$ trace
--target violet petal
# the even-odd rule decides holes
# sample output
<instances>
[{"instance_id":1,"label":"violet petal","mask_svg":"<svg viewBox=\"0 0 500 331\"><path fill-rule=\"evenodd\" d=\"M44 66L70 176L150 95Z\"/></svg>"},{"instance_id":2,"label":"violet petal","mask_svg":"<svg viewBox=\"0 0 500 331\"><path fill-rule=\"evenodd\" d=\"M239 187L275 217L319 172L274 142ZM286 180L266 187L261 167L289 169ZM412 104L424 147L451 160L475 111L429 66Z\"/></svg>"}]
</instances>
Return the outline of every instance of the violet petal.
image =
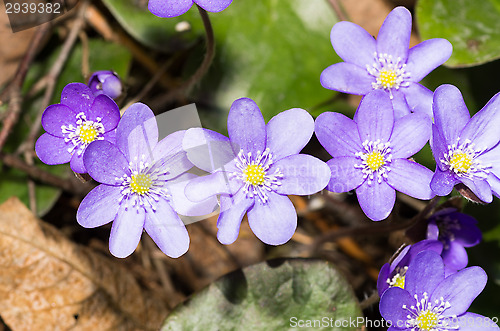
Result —
<instances>
[{"instance_id":1,"label":"violet petal","mask_svg":"<svg viewBox=\"0 0 500 331\"><path fill-rule=\"evenodd\" d=\"M308 195L316 193L325 188L329 181L331 176L330 168L326 163L312 156L303 154L295 154L284 158L276 162L269 170L270 173L274 173L274 169L279 169L282 173L284 177L280 180L281 184L276 188L275 192L285 195Z\"/></svg>"},{"instance_id":2,"label":"violet petal","mask_svg":"<svg viewBox=\"0 0 500 331\"><path fill-rule=\"evenodd\" d=\"M377 181L373 181L371 185L366 182L356 189L356 193L360 206L365 214L371 219L375 221L379 221L388 217L394 205L396 196L395 190L385 181L378 183Z\"/></svg>"},{"instance_id":3,"label":"violet petal","mask_svg":"<svg viewBox=\"0 0 500 331\"><path fill-rule=\"evenodd\" d=\"M346 93L360 95L364 95L373 90L372 84L375 80L374 77L370 76L366 69L347 62L340 62L332 65L323 70L320 76L321 85L325 88Z\"/></svg>"},{"instance_id":4,"label":"violet petal","mask_svg":"<svg viewBox=\"0 0 500 331\"><path fill-rule=\"evenodd\" d=\"M125 206L122 204L112 225L109 243L109 248L112 255L119 258L125 258L134 252L140 240L143 230L145 219L145 212L143 208L129 208L127 211Z\"/></svg>"},{"instance_id":5,"label":"violet petal","mask_svg":"<svg viewBox=\"0 0 500 331\"><path fill-rule=\"evenodd\" d=\"M295 232L297 225L297 215L294 207L289 198L271 191L267 193L269 200L264 204L257 198L255 204L247 212L250 227L255 235L263 242L270 245L280 245L289 241Z\"/></svg>"},{"instance_id":6,"label":"violet petal","mask_svg":"<svg viewBox=\"0 0 500 331\"><path fill-rule=\"evenodd\" d=\"M315 133L322 146L326 149L328 153L334 157L343 156L350 156L354 157L355 154L363 149L361 140L360 140L356 123L351 119L340 113L329 112L325 112L317 117L315 124Z\"/></svg>"},{"instance_id":7,"label":"violet petal","mask_svg":"<svg viewBox=\"0 0 500 331\"><path fill-rule=\"evenodd\" d=\"M179 257L188 251L190 241L188 233L185 226L180 219L176 212L172 208L167 201L163 199L159 199L156 207L156 211L149 210L145 215L144 229L153 240L163 253L170 257L175 258Z\"/></svg>"},{"instance_id":8,"label":"violet petal","mask_svg":"<svg viewBox=\"0 0 500 331\"><path fill-rule=\"evenodd\" d=\"M266 126L260 110L254 101L248 98L242 98L233 102L230 109L227 122L227 126L230 140L235 154L238 154L241 149L245 153L251 153L255 156L259 152L263 152L266 147Z\"/></svg>"},{"instance_id":9,"label":"violet petal","mask_svg":"<svg viewBox=\"0 0 500 331\"><path fill-rule=\"evenodd\" d=\"M232 196L220 196L221 212L218 218L217 226L218 228L217 237L220 243L227 245L232 244L237 239L243 217L249 208L251 208L254 204L254 198L247 198L243 190L241 190Z\"/></svg>"},{"instance_id":10,"label":"violet petal","mask_svg":"<svg viewBox=\"0 0 500 331\"><path fill-rule=\"evenodd\" d=\"M327 162L331 172L331 177L327 186L327 189L332 192L338 193L347 192L357 188L365 181L362 171L354 167L361 163L360 159L353 157L337 157L332 159Z\"/></svg>"},{"instance_id":11,"label":"violet petal","mask_svg":"<svg viewBox=\"0 0 500 331\"><path fill-rule=\"evenodd\" d=\"M101 184L88 193L79 205L76 217L78 223L85 228L95 228L106 224L114 220L117 214L120 205L119 202L122 196L120 188L103 184Z\"/></svg>"},{"instance_id":12,"label":"violet petal","mask_svg":"<svg viewBox=\"0 0 500 331\"><path fill-rule=\"evenodd\" d=\"M430 183L433 176L432 171L417 163L406 159L394 159L390 166L391 171L387 175L387 182L396 190L415 198L428 200L435 196L430 187Z\"/></svg>"},{"instance_id":13,"label":"violet petal","mask_svg":"<svg viewBox=\"0 0 500 331\"><path fill-rule=\"evenodd\" d=\"M275 161L288 156L299 153L311 139L314 129L314 121L311 115L305 110L297 108L293 108L280 113L272 118L268 123L266 127L267 136L266 147L270 149Z\"/></svg>"}]
</instances>

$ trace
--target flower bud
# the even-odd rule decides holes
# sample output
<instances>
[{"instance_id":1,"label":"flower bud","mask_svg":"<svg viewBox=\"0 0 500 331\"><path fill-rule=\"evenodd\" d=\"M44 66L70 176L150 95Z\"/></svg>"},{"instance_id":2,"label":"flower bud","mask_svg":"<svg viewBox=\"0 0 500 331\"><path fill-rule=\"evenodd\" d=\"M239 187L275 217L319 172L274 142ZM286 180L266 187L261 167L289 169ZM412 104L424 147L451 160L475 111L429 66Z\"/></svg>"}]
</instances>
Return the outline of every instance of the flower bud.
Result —
<instances>
[{"instance_id":1,"label":"flower bud","mask_svg":"<svg viewBox=\"0 0 500 331\"><path fill-rule=\"evenodd\" d=\"M106 95L113 99L115 99L121 95L122 91L122 84L120 79L117 74L111 71L98 71L93 73L89 80L88 85L91 89L95 96L102 94Z\"/></svg>"}]
</instances>

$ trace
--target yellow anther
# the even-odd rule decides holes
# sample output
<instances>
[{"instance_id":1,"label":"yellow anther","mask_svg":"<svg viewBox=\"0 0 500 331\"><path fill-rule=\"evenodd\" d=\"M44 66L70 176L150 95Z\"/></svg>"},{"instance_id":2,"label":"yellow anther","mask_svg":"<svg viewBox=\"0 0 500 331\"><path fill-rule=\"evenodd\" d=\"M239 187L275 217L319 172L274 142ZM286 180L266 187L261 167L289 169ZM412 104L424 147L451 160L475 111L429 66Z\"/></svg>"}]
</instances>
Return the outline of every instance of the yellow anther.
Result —
<instances>
[{"instance_id":1,"label":"yellow anther","mask_svg":"<svg viewBox=\"0 0 500 331\"><path fill-rule=\"evenodd\" d=\"M396 84L398 76L397 75L395 71L391 69L381 69L379 73L379 79L380 83L383 88L393 88Z\"/></svg>"},{"instance_id":2,"label":"yellow anther","mask_svg":"<svg viewBox=\"0 0 500 331\"><path fill-rule=\"evenodd\" d=\"M431 311L427 310L420 313L416 320L417 321L417 325L421 331L427 331L434 330L438 323L438 315Z\"/></svg>"},{"instance_id":3,"label":"yellow anther","mask_svg":"<svg viewBox=\"0 0 500 331\"><path fill-rule=\"evenodd\" d=\"M473 163L473 161L471 157L466 153L459 151L455 151L449 163L453 170L457 172L465 173L468 172L471 167Z\"/></svg>"},{"instance_id":4,"label":"yellow anther","mask_svg":"<svg viewBox=\"0 0 500 331\"><path fill-rule=\"evenodd\" d=\"M130 183L130 188L133 192L138 194L141 195L148 193L152 185L152 181L149 175L145 174L139 174L135 175L132 175Z\"/></svg>"},{"instance_id":5,"label":"yellow anther","mask_svg":"<svg viewBox=\"0 0 500 331\"><path fill-rule=\"evenodd\" d=\"M266 174L262 166L254 164L251 164L246 167L243 172L244 180L247 183L255 186L259 186L263 184L265 179Z\"/></svg>"},{"instance_id":6,"label":"yellow anther","mask_svg":"<svg viewBox=\"0 0 500 331\"><path fill-rule=\"evenodd\" d=\"M366 163L371 170L375 171L382 167L385 163L384 157L378 152L375 152L375 151L368 154L366 159Z\"/></svg>"},{"instance_id":7,"label":"yellow anther","mask_svg":"<svg viewBox=\"0 0 500 331\"><path fill-rule=\"evenodd\" d=\"M78 127L76 132L82 142L86 144L90 144L92 142L96 139L98 135L98 131L92 125L86 124L84 124Z\"/></svg>"}]
</instances>

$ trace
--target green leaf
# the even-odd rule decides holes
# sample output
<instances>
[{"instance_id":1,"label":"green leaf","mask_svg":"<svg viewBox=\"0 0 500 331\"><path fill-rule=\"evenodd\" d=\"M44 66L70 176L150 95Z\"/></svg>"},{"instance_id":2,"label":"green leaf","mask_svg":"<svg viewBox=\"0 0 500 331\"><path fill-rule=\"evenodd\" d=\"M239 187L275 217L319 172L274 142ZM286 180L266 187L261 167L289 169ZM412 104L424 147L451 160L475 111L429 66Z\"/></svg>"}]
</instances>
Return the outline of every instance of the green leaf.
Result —
<instances>
[{"instance_id":1,"label":"green leaf","mask_svg":"<svg viewBox=\"0 0 500 331\"><path fill-rule=\"evenodd\" d=\"M331 29L337 20L328 2L323 0L311 0L305 2L301 0L266 0L262 1L236 1L221 15L216 17L213 21L217 41L219 46L217 50L218 64L215 70L223 72L223 76L217 85L210 85L215 100L218 106L228 110L233 101L242 97L249 97L255 101L263 113L266 120L284 110L297 107L308 110L330 99L337 93L322 87L319 80L321 72L327 67L340 60L333 49L329 38Z\"/></svg>"},{"instance_id":2,"label":"green leaf","mask_svg":"<svg viewBox=\"0 0 500 331\"><path fill-rule=\"evenodd\" d=\"M197 33L189 30L181 33L176 32L175 29L178 23L183 22L183 17L169 18L161 18L157 17L148 11L147 7L141 6L139 1L133 0L103 0L103 2L124 29L133 37L140 42L156 50L171 51L185 47L194 41Z\"/></svg>"},{"instance_id":3,"label":"green leaf","mask_svg":"<svg viewBox=\"0 0 500 331\"><path fill-rule=\"evenodd\" d=\"M419 0L416 7L416 13L418 28L422 39L439 38L449 39L453 46L453 53L446 65L452 67L465 67L479 65L500 58L500 0L484 0L480 1L458 0Z\"/></svg>"},{"instance_id":4,"label":"green leaf","mask_svg":"<svg viewBox=\"0 0 500 331\"><path fill-rule=\"evenodd\" d=\"M304 259L279 259L262 263L228 274L195 295L183 305L179 306L170 314L161 330L165 331L172 330L281 330L299 326L308 328L306 323L316 321L325 323L313 329L323 330L356 330L362 327L361 323L353 327L338 327L344 321L355 320L362 315L358 303L350 286L333 265L324 261Z\"/></svg>"}]
</instances>

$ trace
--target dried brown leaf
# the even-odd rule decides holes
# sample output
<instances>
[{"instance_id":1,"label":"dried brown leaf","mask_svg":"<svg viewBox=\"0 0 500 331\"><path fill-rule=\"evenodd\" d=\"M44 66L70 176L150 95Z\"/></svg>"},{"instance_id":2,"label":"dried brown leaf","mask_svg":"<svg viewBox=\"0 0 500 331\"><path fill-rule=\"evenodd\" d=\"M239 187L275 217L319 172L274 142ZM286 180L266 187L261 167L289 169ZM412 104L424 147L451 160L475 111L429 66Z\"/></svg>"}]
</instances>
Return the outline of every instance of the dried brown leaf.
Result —
<instances>
[{"instance_id":1,"label":"dried brown leaf","mask_svg":"<svg viewBox=\"0 0 500 331\"><path fill-rule=\"evenodd\" d=\"M55 228L39 220L16 198L11 198L0 206L0 315L7 325L13 330L157 330L168 311L163 302L153 293L147 292L141 288L131 274L116 262L98 254L86 247L80 246L70 241Z\"/></svg>"}]
</instances>

